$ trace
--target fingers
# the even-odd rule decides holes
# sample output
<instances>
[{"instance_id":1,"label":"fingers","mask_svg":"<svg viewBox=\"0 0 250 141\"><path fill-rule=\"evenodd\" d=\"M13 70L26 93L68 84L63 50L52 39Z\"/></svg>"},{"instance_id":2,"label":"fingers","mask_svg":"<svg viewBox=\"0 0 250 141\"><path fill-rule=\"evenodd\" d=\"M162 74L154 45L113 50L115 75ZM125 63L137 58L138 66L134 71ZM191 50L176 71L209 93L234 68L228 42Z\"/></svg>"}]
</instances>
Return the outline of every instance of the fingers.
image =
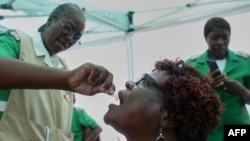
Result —
<instances>
[{"instance_id":1,"label":"fingers","mask_svg":"<svg viewBox=\"0 0 250 141\"><path fill-rule=\"evenodd\" d=\"M99 74L100 74L104 71L107 71L105 69L100 66L95 65L93 64L88 65L90 66L90 73L88 77L88 82L91 84L96 85L98 81L99 81L101 80L98 80Z\"/></svg>"},{"instance_id":2,"label":"fingers","mask_svg":"<svg viewBox=\"0 0 250 141\"><path fill-rule=\"evenodd\" d=\"M209 74L214 78L218 76L222 74L221 73L219 69L217 69L213 71Z\"/></svg>"},{"instance_id":3,"label":"fingers","mask_svg":"<svg viewBox=\"0 0 250 141\"><path fill-rule=\"evenodd\" d=\"M107 71L108 72L100 73L99 78L100 81L96 83L100 84L100 88L99 91L110 95L114 94L115 90L115 85L113 83L113 74Z\"/></svg>"},{"instance_id":4,"label":"fingers","mask_svg":"<svg viewBox=\"0 0 250 141\"><path fill-rule=\"evenodd\" d=\"M227 74L222 74L224 75L220 75L219 77L214 78L214 84L213 82L214 88L221 88L225 91L229 91L227 90L231 88L232 87L228 86L231 81L226 75Z\"/></svg>"},{"instance_id":5,"label":"fingers","mask_svg":"<svg viewBox=\"0 0 250 141\"><path fill-rule=\"evenodd\" d=\"M115 89L115 85L113 83L113 74L111 73L105 68L101 66L97 65L93 65L91 68L91 72L88 78L88 81L96 88L94 92L94 93L101 92L106 93L110 95L114 94Z\"/></svg>"},{"instance_id":6,"label":"fingers","mask_svg":"<svg viewBox=\"0 0 250 141\"><path fill-rule=\"evenodd\" d=\"M214 87L216 88L220 87L224 85L224 84L223 80L222 82L216 83L214 83Z\"/></svg>"},{"instance_id":7,"label":"fingers","mask_svg":"<svg viewBox=\"0 0 250 141\"><path fill-rule=\"evenodd\" d=\"M115 92L115 85L113 83L110 87L104 88L102 92L103 92L109 95L113 95Z\"/></svg>"},{"instance_id":8,"label":"fingers","mask_svg":"<svg viewBox=\"0 0 250 141\"><path fill-rule=\"evenodd\" d=\"M225 84L225 79L228 77L224 74L219 74L221 75L215 75L217 76L213 77L213 86L214 88L223 87Z\"/></svg>"},{"instance_id":9,"label":"fingers","mask_svg":"<svg viewBox=\"0 0 250 141\"><path fill-rule=\"evenodd\" d=\"M217 77L213 78L213 84L215 88L220 87L223 85L224 85L224 83L225 75L218 75L220 76L215 76Z\"/></svg>"},{"instance_id":10,"label":"fingers","mask_svg":"<svg viewBox=\"0 0 250 141\"><path fill-rule=\"evenodd\" d=\"M224 76L222 76L214 78L214 82L213 82L215 86L219 87L220 86L224 85Z\"/></svg>"}]
</instances>

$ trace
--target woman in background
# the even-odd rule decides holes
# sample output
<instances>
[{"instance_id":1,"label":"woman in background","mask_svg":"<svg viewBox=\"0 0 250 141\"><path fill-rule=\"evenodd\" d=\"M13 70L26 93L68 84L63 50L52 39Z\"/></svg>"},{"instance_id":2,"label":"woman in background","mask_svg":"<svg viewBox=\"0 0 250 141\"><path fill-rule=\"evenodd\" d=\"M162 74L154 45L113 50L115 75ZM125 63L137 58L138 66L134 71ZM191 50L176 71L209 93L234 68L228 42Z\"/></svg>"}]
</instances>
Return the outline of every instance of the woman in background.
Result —
<instances>
[{"instance_id":1,"label":"woman in background","mask_svg":"<svg viewBox=\"0 0 250 141\"><path fill-rule=\"evenodd\" d=\"M250 116L246 107L246 104L250 105L250 54L240 51L234 51L229 48L229 46L231 35L231 29L230 25L228 21L221 17L213 17L208 19L204 26L204 38L207 44L207 47L204 52L194 57L190 57L187 61L188 63L196 68L204 75L211 75L213 79L213 86L217 93L220 97L222 102L225 104L226 108L223 112L223 116L220 124L214 130L209 136L207 141L224 141L224 125L250 125ZM217 69L210 68L207 62L208 59L213 61L218 67Z\"/></svg>"}]
</instances>

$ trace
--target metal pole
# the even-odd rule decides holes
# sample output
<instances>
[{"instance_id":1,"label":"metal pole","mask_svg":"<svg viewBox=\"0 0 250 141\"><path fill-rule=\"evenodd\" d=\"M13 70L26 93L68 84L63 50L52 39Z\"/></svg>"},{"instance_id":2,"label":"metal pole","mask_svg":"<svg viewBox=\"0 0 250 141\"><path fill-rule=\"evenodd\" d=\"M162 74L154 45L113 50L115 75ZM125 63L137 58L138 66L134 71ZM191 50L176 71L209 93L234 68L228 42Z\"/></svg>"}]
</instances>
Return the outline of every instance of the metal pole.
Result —
<instances>
[{"instance_id":1,"label":"metal pole","mask_svg":"<svg viewBox=\"0 0 250 141\"><path fill-rule=\"evenodd\" d=\"M133 57L133 47L132 43L131 34L128 34L126 37L126 41L127 55L128 71L128 80L132 80L133 82L134 78L134 65L133 60L134 62Z\"/></svg>"}]
</instances>

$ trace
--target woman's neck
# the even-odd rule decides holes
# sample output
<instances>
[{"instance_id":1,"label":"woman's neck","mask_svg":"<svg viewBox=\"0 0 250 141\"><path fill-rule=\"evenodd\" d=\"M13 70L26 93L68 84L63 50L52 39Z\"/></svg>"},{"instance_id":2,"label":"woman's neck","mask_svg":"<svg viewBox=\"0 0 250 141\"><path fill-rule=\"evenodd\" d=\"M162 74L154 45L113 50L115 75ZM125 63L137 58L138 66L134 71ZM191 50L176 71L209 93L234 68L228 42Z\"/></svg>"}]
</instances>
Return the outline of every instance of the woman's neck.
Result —
<instances>
[{"instance_id":1,"label":"woman's neck","mask_svg":"<svg viewBox=\"0 0 250 141\"><path fill-rule=\"evenodd\" d=\"M134 134L131 136L126 136L127 141L156 141L156 138L159 136L157 135L158 136L152 135L153 136L145 135L139 135L135 133L136 134ZM176 135L174 130L172 129L165 129L164 132L164 136L166 139L166 141L179 141Z\"/></svg>"}]
</instances>

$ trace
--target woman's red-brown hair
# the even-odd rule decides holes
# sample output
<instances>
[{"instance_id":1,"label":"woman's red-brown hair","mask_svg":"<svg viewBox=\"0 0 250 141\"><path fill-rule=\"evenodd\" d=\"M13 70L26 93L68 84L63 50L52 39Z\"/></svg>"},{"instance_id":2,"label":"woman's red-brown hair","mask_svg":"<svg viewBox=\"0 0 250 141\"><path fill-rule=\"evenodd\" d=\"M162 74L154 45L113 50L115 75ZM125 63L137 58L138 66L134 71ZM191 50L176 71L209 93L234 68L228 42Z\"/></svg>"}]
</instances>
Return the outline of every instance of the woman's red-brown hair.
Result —
<instances>
[{"instance_id":1,"label":"woman's red-brown hair","mask_svg":"<svg viewBox=\"0 0 250 141\"><path fill-rule=\"evenodd\" d=\"M172 76L160 83L168 91L164 96L164 107L168 112L168 121L172 122L175 126L175 130L179 140L184 141L205 141L207 137L212 131L220 122L220 120L224 106L221 101L219 97L211 86L213 80L208 76L203 76L199 73L197 69L185 63L183 60L177 59L173 61L166 59L155 62L155 70L165 70Z\"/></svg>"}]
</instances>

